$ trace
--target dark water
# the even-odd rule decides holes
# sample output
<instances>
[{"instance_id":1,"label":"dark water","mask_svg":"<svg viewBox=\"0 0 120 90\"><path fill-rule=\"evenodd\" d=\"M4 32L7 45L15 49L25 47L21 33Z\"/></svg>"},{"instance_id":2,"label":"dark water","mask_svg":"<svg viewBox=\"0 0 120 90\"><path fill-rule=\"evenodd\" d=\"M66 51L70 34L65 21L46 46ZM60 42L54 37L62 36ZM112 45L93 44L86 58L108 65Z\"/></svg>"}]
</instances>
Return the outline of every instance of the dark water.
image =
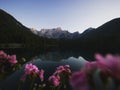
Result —
<instances>
[{"instance_id":1,"label":"dark water","mask_svg":"<svg viewBox=\"0 0 120 90\"><path fill-rule=\"evenodd\" d=\"M66 59L70 57L74 57L79 58L77 57L81 56L87 60L89 61L93 61L94 59L94 53L89 53L77 51L69 51L71 50L67 51L62 51L58 50L50 51L42 51L38 49L4 49L5 52L11 55L14 54L18 55L17 56L17 58L18 60L24 57L27 61L29 61L33 59L38 59L39 58L43 61L60 61L64 59Z\"/></svg>"}]
</instances>

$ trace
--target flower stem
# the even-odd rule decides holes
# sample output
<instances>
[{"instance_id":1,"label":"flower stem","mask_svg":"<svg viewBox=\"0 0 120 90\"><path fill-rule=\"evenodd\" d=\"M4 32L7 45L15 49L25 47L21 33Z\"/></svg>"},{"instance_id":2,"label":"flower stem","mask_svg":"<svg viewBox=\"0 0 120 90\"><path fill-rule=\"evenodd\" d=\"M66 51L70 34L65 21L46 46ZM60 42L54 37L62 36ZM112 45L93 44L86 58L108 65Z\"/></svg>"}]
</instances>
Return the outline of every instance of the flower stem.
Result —
<instances>
[{"instance_id":1,"label":"flower stem","mask_svg":"<svg viewBox=\"0 0 120 90\"><path fill-rule=\"evenodd\" d=\"M31 83L30 86L30 90L33 90L33 86L35 79L33 78Z\"/></svg>"},{"instance_id":2,"label":"flower stem","mask_svg":"<svg viewBox=\"0 0 120 90\"><path fill-rule=\"evenodd\" d=\"M18 90L22 90L23 84L25 82L20 81L18 86Z\"/></svg>"}]
</instances>

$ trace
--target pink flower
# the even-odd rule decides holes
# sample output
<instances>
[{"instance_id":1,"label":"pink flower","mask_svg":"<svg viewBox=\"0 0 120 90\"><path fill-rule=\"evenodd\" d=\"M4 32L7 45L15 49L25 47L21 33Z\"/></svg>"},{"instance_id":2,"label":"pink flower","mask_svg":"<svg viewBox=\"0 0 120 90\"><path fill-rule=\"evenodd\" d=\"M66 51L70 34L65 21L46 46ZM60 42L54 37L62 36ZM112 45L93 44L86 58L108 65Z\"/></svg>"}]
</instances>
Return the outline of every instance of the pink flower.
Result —
<instances>
[{"instance_id":1,"label":"pink flower","mask_svg":"<svg viewBox=\"0 0 120 90\"><path fill-rule=\"evenodd\" d=\"M86 71L90 73L93 73L97 68L97 62L95 61L91 62L87 61L85 64Z\"/></svg>"},{"instance_id":2,"label":"pink flower","mask_svg":"<svg viewBox=\"0 0 120 90\"><path fill-rule=\"evenodd\" d=\"M64 68L70 68L70 65L65 65Z\"/></svg>"},{"instance_id":3,"label":"pink flower","mask_svg":"<svg viewBox=\"0 0 120 90\"><path fill-rule=\"evenodd\" d=\"M0 63L5 63L6 62L8 57L7 58L7 54L2 51L0 51Z\"/></svg>"},{"instance_id":4,"label":"pink flower","mask_svg":"<svg viewBox=\"0 0 120 90\"><path fill-rule=\"evenodd\" d=\"M95 57L97 59L99 68L101 68L102 71L107 72L113 77L113 78L118 79L120 80L120 56L114 56L110 54L109 54L104 57L102 55L98 54L96 54Z\"/></svg>"},{"instance_id":5,"label":"pink flower","mask_svg":"<svg viewBox=\"0 0 120 90\"><path fill-rule=\"evenodd\" d=\"M7 63L8 62L13 65L17 63L16 56L17 55L13 55L11 56L6 54L5 52L1 51L0 52L0 62L3 63Z\"/></svg>"},{"instance_id":6,"label":"pink flower","mask_svg":"<svg viewBox=\"0 0 120 90\"><path fill-rule=\"evenodd\" d=\"M1 51L0 52L0 58L7 57L7 54L5 52Z\"/></svg>"},{"instance_id":7,"label":"pink flower","mask_svg":"<svg viewBox=\"0 0 120 90\"><path fill-rule=\"evenodd\" d=\"M25 73L22 78L21 79L23 78L24 81L24 76L25 74L25 79L28 75L28 78L30 75L30 78L28 79L37 78L39 77L42 82L44 79L44 70L43 69L39 70L37 66L32 64L33 63L28 63L30 64L26 64L25 67Z\"/></svg>"},{"instance_id":8,"label":"pink flower","mask_svg":"<svg viewBox=\"0 0 120 90\"><path fill-rule=\"evenodd\" d=\"M2 51L0 51L0 56L4 54L4 52Z\"/></svg>"},{"instance_id":9,"label":"pink flower","mask_svg":"<svg viewBox=\"0 0 120 90\"><path fill-rule=\"evenodd\" d=\"M74 90L89 90L89 85L88 84L86 72L83 70L76 72L73 73L71 79L70 78L70 83Z\"/></svg>"},{"instance_id":10,"label":"pink flower","mask_svg":"<svg viewBox=\"0 0 120 90\"><path fill-rule=\"evenodd\" d=\"M25 69L25 74L28 75L33 74L31 73L36 73L37 74L39 72L38 67L34 65L31 63L30 64L26 64Z\"/></svg>"},{"instance_id":11,"label":"pink flower","mask_svg":"<svg viewBox=\"0 0 120 90\"><path fill-rule=\"evenodd\" d=\"M57 68L57 72L55 73L60 73L65 70L64 66L60 66L58 67Z\"/></svg>"},{"instance_id":12,"label":"pink flower","mask_svg":"<svg viewBox=\"0 0 120 90\"><path fill-rule=\"evenodd\" d=\"M53 75L49 77L49 79L50 83L54 86L59 86L60 82L60 77L58 76Z\"/></svg>"},{"instance_id":13,"label":"pink flower","mask_svg":"<svg viewBox=\"0 0 120 90\"><path fill-rule=\"evenodd\" d=\"M11 56L6 54L5 52L1 51L0 52L0 61L1 65L7 65L5 64L8 63L11 65L13 65L17 63L16 56L17 55L13 55ZM4 67L5 67L6 66L4 66Z\"/></svg>"},{"instance_id":14,"label":"pink flower","mask_svg":"<svg viewBox=\"0 0 120 90\"><path fill-rule=\"evenodd\" d=\"M14 66L17 62L16 57L16 55L12 55L12 56L6 54L5 52L1 51L0 52L0 70L3 72L7 72L7 70L5 70L6 66L7 68L9 64L10 68L13 68L13 64Z\"/></svg>"},{"instance_id":15,"label":"pink flower","mask_svg":"<svg viewBox=\"0 0 120 90\"><path fill-rule=\"evenodd\" d=\"M63 73L61 72L69 73L67 74L71 73L70 66L68 65L64 65L66 66L61 66L57 67L57 69L55 73L54 74L54 75L59 74Z\"/></svg>"},{"instance_id":16,"label":"pink flower","mask_svg":"<svg viewBox=\"0 0 120 90\"><path fill-rule=\"evenodd\" d=\"M16 64L17 63L16 56L16 55L9 56L8 54L8 62L12 64Z\"/></svg>"},{"instance_id":17,"label":"pink flower","mask_svg":"<svg viewBox=\"0 0 120 90\"><path fill-rule=\"evenodd\" d=\"M70 66L69 65L59 66L59 67L57 67L57 69L53 75L49 77L49 80L53 86L59 86L60 83L63 83L64 85L67 84L67 82L70 77L71 74ZM60 82L61 81L61 82Z\"/></svg>"},{"instance_id":18,"label":"pink flower","mask_svg":"<svg viewBox=\"0 0 120 90\"><path fill-rule=\"evenodd\" d=\"M44 79L44 70L42 68L39 72L39 77L41 80L42 82Z\"/></svg>"}]
</instances>

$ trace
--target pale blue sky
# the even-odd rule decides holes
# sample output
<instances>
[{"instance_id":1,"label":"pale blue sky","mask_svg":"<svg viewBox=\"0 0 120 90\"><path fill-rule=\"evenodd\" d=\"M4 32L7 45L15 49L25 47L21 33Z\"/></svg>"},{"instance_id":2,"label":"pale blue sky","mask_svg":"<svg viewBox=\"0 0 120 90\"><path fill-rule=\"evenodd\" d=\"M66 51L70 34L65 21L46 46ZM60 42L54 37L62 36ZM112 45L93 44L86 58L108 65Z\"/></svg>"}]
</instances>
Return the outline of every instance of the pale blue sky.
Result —
<instances>
[{"instance_id":1,"label":"pale blue sky","mask_svg":"<svg viewBox=\"0 0 120 90\"><path fill-rule=\"evenodd\" d=\"M38 30L39 30L43 28L53 28L60 27L65 30L70 30L68 31L73 32L77 31L82 32L88 28L91 27L96 28L106 22L114 18L120 17L120 0L0 0L0 8L6 11L12 15L19 21L24 25L31 28L35 28Z\"/></svg>"}]
</instances>

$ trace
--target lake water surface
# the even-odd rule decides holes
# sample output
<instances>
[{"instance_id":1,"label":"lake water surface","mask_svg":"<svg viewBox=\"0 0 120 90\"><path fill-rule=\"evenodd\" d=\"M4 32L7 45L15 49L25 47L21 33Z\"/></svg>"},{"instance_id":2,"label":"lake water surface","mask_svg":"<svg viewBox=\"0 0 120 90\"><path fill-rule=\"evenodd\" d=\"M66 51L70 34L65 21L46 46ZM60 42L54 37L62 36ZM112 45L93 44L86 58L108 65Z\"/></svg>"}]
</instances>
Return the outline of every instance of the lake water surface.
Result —
<instances>
[{"instance_id":1,"label":"lake water surface","mask_svg":"<svg viewBox=\"0 0 120 90\"><path fill-rule=\"evenodd\" d=\"M72 57L79 58L77 57L81 56L87 60L91 61L94 60L94 54L92 53L87 53L83 52L85 53L78 51L62 51L58 50L50 51L42 51L38 50L34 49L36 50L29 49L25 50L19 49L12 49L8 50L8 49L3 51L7 52L5 53L12 54L16 54L17 56L17 58L18 60L24 57L27 61L31 60L32 59L38 59L39 58L43 61L60 61L64 59L66 59L70 57Z\"/></svg>"}]
</instances>

